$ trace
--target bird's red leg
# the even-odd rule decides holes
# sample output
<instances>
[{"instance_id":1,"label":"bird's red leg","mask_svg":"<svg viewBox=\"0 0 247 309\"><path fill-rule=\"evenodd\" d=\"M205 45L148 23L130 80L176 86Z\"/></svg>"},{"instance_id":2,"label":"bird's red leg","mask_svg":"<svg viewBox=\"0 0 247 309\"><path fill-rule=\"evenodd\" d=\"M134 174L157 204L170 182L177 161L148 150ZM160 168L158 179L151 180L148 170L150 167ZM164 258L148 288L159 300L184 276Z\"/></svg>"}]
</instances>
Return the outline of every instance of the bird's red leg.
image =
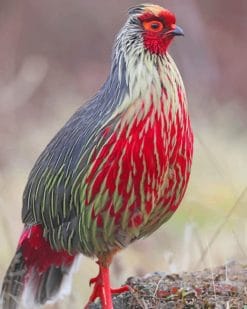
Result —
<instances>
[{"instance_id":1,"label":"bird's red leg","mask_svg":"<svg viewBox=\"0 0 247 309\"><path fill-rule=\"evenodd\" d=\"M96 298L98 298L99 297L101 301L101 305L103 309L113 309L112 298L112 294L118 294L124 292L129 291L129 287L128 286L124 286L117 289L111 289L110 285L109 266L104 266L99 263L101 262L98 262L99 266L99 273L97 277L91 279L90 281L90 285L94 283L94 286L93 291L85 308L88 308L90 303L94 302Z\"/></svg>"}]
</instances>

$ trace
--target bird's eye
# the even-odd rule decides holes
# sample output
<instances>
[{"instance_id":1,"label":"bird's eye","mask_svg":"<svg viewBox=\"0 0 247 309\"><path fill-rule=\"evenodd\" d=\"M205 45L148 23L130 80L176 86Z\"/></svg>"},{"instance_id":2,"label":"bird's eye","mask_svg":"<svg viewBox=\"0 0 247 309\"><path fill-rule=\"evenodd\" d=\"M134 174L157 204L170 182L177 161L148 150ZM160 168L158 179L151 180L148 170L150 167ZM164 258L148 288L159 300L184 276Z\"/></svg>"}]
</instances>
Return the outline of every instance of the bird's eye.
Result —
<instances>
[{"instance_id":1,"label":"bird's eye","mask_svg":"<svg viewBox=\"0 0 247 309\"><path fill-rule=\"evenodd\" d=\"M162 30L163 30L164 27L162 22L155 20L157 21L145 21L143 22L143 26L145 30L154 32L158 32Z\"/></svg>"}]
</instances>

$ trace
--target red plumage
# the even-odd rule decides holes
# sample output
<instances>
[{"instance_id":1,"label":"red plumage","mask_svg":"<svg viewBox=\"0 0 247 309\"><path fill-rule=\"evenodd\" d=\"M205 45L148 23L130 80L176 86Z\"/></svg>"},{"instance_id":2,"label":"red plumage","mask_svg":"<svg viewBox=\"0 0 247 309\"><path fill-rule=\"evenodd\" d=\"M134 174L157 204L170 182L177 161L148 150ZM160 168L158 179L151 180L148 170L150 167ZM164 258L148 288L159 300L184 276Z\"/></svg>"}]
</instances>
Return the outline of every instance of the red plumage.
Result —
<instances>
[{"instance_id":1,"label":"red plumage","mask_svg":"<svg viewBox=\"0 0 247 309\"><path fill-rule=\"evenodd\" d=\"M31 227L24 230L19 241L18 246L22 251L23 258L28 269L27 274L29 274L31 269L35 268L38 273L43 273L47 271L52 264L56 267L60 267L62 265L71 266L73 262L75 257L69 254L66 251L62 250L58 252L56 250L52 249L49 243L43 236L43 229L41 225L35 225Z\"/></svg>"}]
</instances>

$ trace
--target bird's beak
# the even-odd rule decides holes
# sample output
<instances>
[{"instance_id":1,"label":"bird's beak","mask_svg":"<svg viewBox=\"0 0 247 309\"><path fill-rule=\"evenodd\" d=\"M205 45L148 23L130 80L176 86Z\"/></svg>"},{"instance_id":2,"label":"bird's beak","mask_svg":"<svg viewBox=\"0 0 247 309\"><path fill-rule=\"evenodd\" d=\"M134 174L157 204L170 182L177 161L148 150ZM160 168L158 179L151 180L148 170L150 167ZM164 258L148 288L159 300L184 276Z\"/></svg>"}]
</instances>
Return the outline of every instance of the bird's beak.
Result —
<instances>
[{"instance_id":1,"label":"bird's beak","mask_svg":"<svg viewBox=\"0 0 247 309\"><path fill-rule=\"evenodd\" d=\"M184 32L182 28L176 25L171 25L173 26L172 29L173 30L168 31L167 34L173 36L184 36Z\"/></svg>"}]
</instances>

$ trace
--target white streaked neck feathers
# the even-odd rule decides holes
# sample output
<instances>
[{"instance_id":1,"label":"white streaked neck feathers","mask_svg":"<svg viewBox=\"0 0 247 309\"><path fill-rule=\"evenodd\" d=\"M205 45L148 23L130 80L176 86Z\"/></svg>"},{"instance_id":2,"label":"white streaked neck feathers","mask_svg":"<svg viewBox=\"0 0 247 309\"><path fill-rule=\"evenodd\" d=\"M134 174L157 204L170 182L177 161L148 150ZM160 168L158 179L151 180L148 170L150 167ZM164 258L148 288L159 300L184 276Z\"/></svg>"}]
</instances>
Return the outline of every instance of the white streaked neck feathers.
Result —
<instances>
[{"instance_id":1,"label":"white streaked neck feathers","mask_svg":"<svg viewBox=\"0 0 247 309\"><path fill-rule=\"evenodd\" d=\"M152 104L157 113L161 114L161 103L167 115L170 110L172 111L172 118L175 118L176 114L181 111L181 102L179 102L178 91L178 87L180 87L183 94L185 92L182 80L175 63L169 54L167 54L162 57L142 52L138 57L135 49L131 54L131 49L128 54L122 54L121 57L125 57L119 61L119 73L124 72L125 76L121 76L120 78L125 78L129 91L124 97L123 101L115 111L111 118L111 119L124 112L125 116L124 117L127 122L137 116L138 118L143 117L148 113ZM121 70L121 64L125 63L126 70ZM163 94L165 90L166 95Z\"/></svg>"}]
</instances>

